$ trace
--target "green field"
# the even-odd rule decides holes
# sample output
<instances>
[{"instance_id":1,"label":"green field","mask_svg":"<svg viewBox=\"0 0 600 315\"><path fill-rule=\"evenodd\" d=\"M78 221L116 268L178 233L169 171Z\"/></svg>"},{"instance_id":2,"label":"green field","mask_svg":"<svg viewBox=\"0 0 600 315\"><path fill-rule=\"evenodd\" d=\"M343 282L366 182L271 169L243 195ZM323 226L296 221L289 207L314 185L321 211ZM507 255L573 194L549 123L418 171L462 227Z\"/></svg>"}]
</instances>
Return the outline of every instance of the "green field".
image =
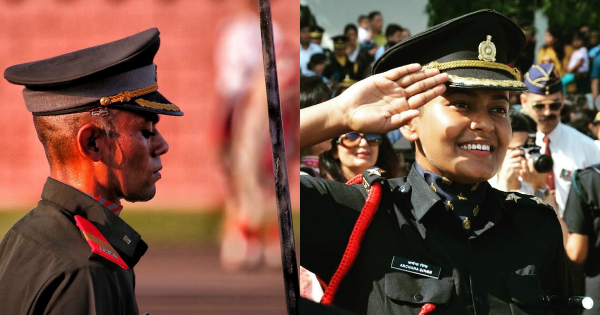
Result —
<instances>
[{"instance_id":1,"label":"green field","mask_svg":"<svg viewBox=\"0 0 600 315\"><path fill-rule=\"evenodd\" d=\"M223 211L218 210L197 212L184 212L175 210L153 211L132 210L130 211L124 211L121 216L126 222L136 230L149 245L154 246L193 246L197 245L201 246L218 244L223 218ZM0 237L3 237L14 223L26 214L27 210L2 210L0 213ZM300 218L298 211L294 215L294 225L295 239L297 243L299 242Z\"/></svg>"}]
</instances>

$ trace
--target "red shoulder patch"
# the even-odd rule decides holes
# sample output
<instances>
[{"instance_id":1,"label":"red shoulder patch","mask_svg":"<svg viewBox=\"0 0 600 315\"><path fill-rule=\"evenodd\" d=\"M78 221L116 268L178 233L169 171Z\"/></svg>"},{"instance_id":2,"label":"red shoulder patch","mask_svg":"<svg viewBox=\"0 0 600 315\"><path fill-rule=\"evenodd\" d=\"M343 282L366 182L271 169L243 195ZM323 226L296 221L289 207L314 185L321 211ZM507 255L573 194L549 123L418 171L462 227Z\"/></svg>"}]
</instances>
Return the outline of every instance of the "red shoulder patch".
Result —
<instances>
[{"instance_id":1,"label":"red shoulder patch","mask_svg":"<svg viewBox=\"0 0 600 315\"><path fill-rule=\"evenodd\" d=\"M127 265L112 246L108 242L106 239L100 232L91 222L84 218L76 214L75 218L76 224L79 228L92 250L92 252L101 256L118 265L124 269L129 269Z\"/></svg>"}]
</instances>

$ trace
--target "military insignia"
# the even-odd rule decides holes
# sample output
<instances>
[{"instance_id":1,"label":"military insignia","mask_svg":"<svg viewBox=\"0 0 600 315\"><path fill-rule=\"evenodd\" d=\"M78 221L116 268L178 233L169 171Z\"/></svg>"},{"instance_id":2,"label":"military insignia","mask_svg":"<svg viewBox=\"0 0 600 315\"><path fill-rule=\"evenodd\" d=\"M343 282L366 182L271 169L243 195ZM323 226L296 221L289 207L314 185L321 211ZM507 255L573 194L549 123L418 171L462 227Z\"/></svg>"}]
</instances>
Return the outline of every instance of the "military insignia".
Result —
<instances>
[{"instance_id":1,"label":"military insignia","mask_svg":"<svg viewBox=\"0 0 600 315\"><path fill-rule=\"evenodd\" d=\"M487 35L487 37L486 41L482 41L479 45L478 49L479 53L478 58L481 60L491 62L495 62L496 50L495 44L491 41L491 35Z\"/></svg>"},{"instance_id":2,"label":"military insignia","mask_svg":"<svg viewBox=\"0 0 600 315\"><path fill-rule=\"evenodd\" d=\"M479 184L480 183L475 184L471 189L471 191L474 191L478 188Z\"/></svg>"},{"instance_id":3,"label":"military insignia","mask_svg":"<svg viewBox=\"0 0 600 315\"><path fill-rule=\"evenodd\" d=\"M448 200L445 204L447 212L448 211L453 211L454 209L454 207L452 203Z\"/></svg>"},{"instance_id":4,"label":"military insignia","mask_svg":"<svg viewBox=\"0 0 600 315\"><path fill-rule=\"evenodd\" d=\"M478 216L480 210L477 204L476 206L473 210L473 214L475 217Z\"/></svg>"},{"instance_id":5,"label":"military insignia","mask_svg":"<svg viewBox=\"0 0 600 315\"><path fill-rule=\"evenodd\" d=\"M434 192L437 192L437 190L433 183L432 184L431 182L430 187Z\"/></svg>"},{"instance_id":6,"label":"military insignia","mask_svg":"<svg viewBox=\"0 0 600 315\"><path fill-rule=\"evenodd\" d=\"M447 185L451 185L452 183L452 181L446 177L442 177L442 183L446 184Z\"/></svg>"},{"instance_id":7,"label":"military insignia","mask_svg":"<svg viewBox=\"0 0 600 315\"><path fill-rule=\"evenodd\" d=\"M459 200L467 200L467 196L466 198L462 193L458 193L460 194L457 196Z\"/></svg>"},{"instance_id":8,"label":"military insignia","mask_svg":"<svg viewBox=\"0 0 600 315\"><path fill-rule=\"evenodd\" d=\"M541 198L537 197L533 197L530 199L534 201L538 204L545 204L545 203Z\"/></svg>"},{"instance_id":9,"label":"military insignia","mask_svg":"<svg viewBox=\"0 0 600 315\"><path fill-rule=\"evenodd\" d=\"M382 172L383 173L385 172L381 169L372 169L368 170L369 174L369 175L373 176L372 175L382 176Z\"/></svg>"},{"instance_id":10,"label":"military insignia","mask_svg":"<svg viewBox=\"0 0 600 315\"><path fill-rule=\"evenodd\" d=\"M77 214L74 218L79 229L91 248L92 252L118 265L124 269L129 269L127 265L118 254L114 248L110 245L106 239L100 232L91 222L84 218L78 215Z\"/></svg>"},{"instance_id":11,"label":"military insignia","mask_svg":"<svg viewBox=\"0 0 600 315\"><path fill-rule=\"evenodd\" d=\"M508 197L504 200L511 201L509 200L515 201L516 204L518 200L518 199L522 198L513 193L510 194L506 196Z\"/></svg>"},{"instance_id":12,"label":"military insignia","mask_svg":"<svg viewBox=\"0 0 600 315\"><path fill-rule=\"evenodd\" d=\"M471 228L471 223L468 217L465 217L462 222L462 225L463 229L468 230L472 229Z\"/></svg>"},{"instance_id":13,"label":"military insignia","mask_svg":"<svg viewBox=\"0 0 600 315\"><path fill-rule=\"evenodd\" d=\"M123 237L123 240L128 246L131 242L130 238L126 235Z\"/></svg>"}]
</instances>

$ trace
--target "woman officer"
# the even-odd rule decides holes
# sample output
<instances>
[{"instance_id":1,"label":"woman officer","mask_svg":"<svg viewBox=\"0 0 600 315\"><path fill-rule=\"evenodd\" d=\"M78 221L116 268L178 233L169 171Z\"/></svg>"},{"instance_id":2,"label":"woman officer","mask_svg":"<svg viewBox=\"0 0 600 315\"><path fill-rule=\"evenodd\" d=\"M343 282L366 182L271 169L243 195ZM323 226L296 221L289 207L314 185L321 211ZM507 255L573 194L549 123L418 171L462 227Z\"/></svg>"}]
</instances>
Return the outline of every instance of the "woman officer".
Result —
<instances>
[{"instance_id":1,"label":"woman officer","mask_svg":"<svg viewBox=\"0 0 600 315\"><path fill-rule=\"evenodd\" d=\"M434 314L526 314L567 313L567 309L548 302L549 297L569 297L571 289L559 222L554 211L541 200L532 196L495 190L486 181L496 173L504 158L511 135L508 117L508 91L525 89L518 72L506 65L517 57L525 42L522 31L509 19L491 10L481 10L440 24L393 47L374 65L374 75L356 84L337 98L301 111L301 146L308 145L349 132L384 133L397 127L415 147L415 163L407 177L385 181L376 168L364 173L363 185L349 185L301 176L301 265L315 273L327 285L322 302L361 314L421 314L435 309Z\"/></svg>"}]
</instances>

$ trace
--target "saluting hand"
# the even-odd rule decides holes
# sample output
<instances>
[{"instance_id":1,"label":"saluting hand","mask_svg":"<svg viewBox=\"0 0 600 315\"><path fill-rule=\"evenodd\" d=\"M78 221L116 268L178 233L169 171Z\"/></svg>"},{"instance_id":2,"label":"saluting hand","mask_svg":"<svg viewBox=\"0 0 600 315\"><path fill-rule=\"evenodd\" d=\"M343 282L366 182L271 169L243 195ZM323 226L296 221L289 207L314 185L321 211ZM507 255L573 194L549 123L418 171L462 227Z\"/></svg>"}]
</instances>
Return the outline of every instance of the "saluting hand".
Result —
<instances>
[{"instance_id":1,"label":"saluting hand","mask_svg":"<svg viewBox=\"0 0 600 315\"><path fill-rule=\"evenodd\" d=\"M431 69L421 72L420 64L412 64L394 69L370 77L355 84L339 96L339 102L342 106L342 112L346 114L347 125L351 130L372 133L384 133L401 127L419 114L417 108L425 104L434 98L444 93L446 89L444 84L448 79L447 73L440 74L438 69Z\"/></svg>"},{"instance_id":2,"label":"saluting hand","mask_svg":"<svg viewBox=\"0 0 600 315\"><path fill-rule=\"evenodd\" d=\"M337 97L321 104L301 110L300 127L300 136L301 148L327 140L350 131L356 131L366 133L384 133L401 127L419 114L417 108L425 104L434 98L443 94L446 89L444 83L449 79L446 73L440 74L439 70L433 69L422 71L420 64L411 64L387 71L367 78L353 85Z\"/></svg>"}]
</instances>

